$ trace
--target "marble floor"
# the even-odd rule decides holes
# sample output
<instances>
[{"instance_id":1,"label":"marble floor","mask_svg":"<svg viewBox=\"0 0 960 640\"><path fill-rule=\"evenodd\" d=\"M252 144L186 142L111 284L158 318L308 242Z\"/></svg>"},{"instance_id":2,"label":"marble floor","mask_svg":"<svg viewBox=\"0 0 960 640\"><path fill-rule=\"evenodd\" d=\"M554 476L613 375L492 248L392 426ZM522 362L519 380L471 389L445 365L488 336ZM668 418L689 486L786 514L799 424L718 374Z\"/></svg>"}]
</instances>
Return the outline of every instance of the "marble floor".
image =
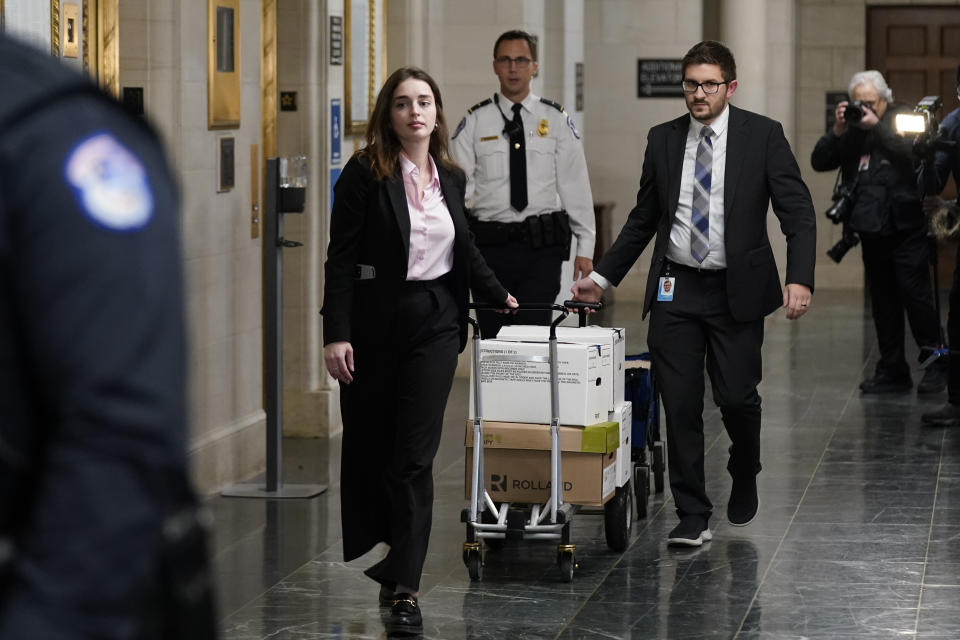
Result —
<instances>
[{"instance_id":1,"label":"marble floor","mask_svg":"<svg viewBox=\"0 0 960 640\"><path fill-rule=\"evenodd\" d=\"M571 529L579 566L572 583L561 582L553 544L514 543L487 555L483 581L471 582L461 559L463 490L463 421L466 414L466 380L458 377L449 402L444 439L436 463L436 498L432 538L421 589L425 639L782 638L960 638L960 429L923 427L918 416L944 402L946 394L861 396L857 384L873 368L877 355L872 323L860 291L826 291L815 296L812 311L799 322L788 322L781 312L767 319L764 353L762 457L764 469L759 477L760 515L749 527L733 528L723 518L731 481L725 471L728 440L712 401L705 415L707 488L715 505L714 540L695 550L667 549L664 536L677 522L670 494L651 494L647 519L637 520L626 552L610 552L604 541L602 515L577 513ZM331 486L323 496L308 500L268 501L217 497L209 502L215 518L214 559L224 640L362 639L386 637L377 602L377 587L360 573L379 558L377 551L348 565L343 562L339 523L338 440L286 440L284 477L287 483L323 482ZM628 353L644 351L646 328L635 305L611 305L601 323L628 328Z\"/></svg>"}]
</instances>

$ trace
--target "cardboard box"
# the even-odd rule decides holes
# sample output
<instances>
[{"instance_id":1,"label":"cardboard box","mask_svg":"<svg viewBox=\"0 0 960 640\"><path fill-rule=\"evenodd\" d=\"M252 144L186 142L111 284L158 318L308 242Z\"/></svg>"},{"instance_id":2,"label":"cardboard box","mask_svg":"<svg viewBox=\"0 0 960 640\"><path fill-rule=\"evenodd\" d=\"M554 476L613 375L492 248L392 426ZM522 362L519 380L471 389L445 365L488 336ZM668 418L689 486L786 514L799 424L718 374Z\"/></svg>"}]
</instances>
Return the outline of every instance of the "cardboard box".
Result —
<instances>
[{"instance_id":1,"label":"cardboard box","mask_svg":"<svg viewBox=\"0 0 960 640\"><path fill-rule=\"evenodd\" d=\"M625 377L624 369L626 345L624 328L609 328L596 326L582 327L566 327L562 326L557 328L557 339L559 343L595 344L604 347L601 352L601 366L609 367L611 384L609 386L609 401L606 411L613 411L624 401ZM496 340L510 341L547 342L549 338L549 327L529 325L509 325L501 328Z\"/></svg>"},{"instance_id":2,"label":"cardboard box","mask_svg":"<svg viewBox=\"0 0 960 640\"><path fill-rule=\"evenodd\" d=\"M618 423L619 448L621 452L617 459L616 486L620 487L625 485L629 480L632 474L632 452L631 448L632 424L632 402L626 401L619 404L616 409L609 414L609 421ZM645 446L644 442L636 446Z\"/></svg>"},{"instance_id":3,"label":"cardboard box","mask_svg":"<svg viewBox=\"0 0 960 640\"><path fill-rule=\"evenodd\" d=\"M549 499L551 478L550 468L551 450L550 426L542 424L503 423L484 421L485 487L495 502L531 502L544 503ZM619 426L611 421L587 427L560 427L561 475L563 483L563 500L571 504L600 506L612 497L616 486L617 461L622 452L619 447ZM473 423L468 419L466 427L465 497L469 499L471 492L473 453Z\"/></svg>"},{"instance_id":4,"label":"cardboard box","mask_svg":"<svg viewBox=\"0 0 960 640\"><path fill-rule=\"evenodd\" d=\"M482 415L486 420L546 424L551 421L551 410L549 344L544 342L521 342L490 340L480 340L480 363ZM601 347L597 345L561 343L557 345L559 377L559 418L561 424L579 426L595 424L606 420L611 371L600 365ZM474 416L473 398L471 394L470 417Z\"/></svg>"}]
</instances>

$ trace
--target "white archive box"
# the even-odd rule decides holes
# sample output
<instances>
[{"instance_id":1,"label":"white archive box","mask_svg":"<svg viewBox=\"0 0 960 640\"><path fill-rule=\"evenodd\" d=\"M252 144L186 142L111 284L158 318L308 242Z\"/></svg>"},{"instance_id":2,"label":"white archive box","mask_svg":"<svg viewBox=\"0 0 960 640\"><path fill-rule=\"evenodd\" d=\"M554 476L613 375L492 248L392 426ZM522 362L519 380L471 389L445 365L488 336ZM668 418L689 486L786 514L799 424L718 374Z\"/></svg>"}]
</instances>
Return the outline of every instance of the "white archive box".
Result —
<instances>
[{"instance_id":1,"label":"white archive box","mask_svg":"<svg viewBox=\"0 0 960 640\"><path fill-rule=\"evenodd\" d=\"M493 340L480 340L480 365L482 416L485 420L511 422L549 424L551 420L549 342L520 342ZM597 345L558 343L559 407L560 425L586 426L608 421L607 397L611 375L601 364L601 347ZM470 403L470 417L475 416L472 393Z\"/></svg>"},{"instance_id":2,"label":"white archive box","mask_svg":"<svg viewBox=\"0 0 960 640\"><path fill-rule=\"evenodd\" d=\"M631 449L632 427L632 404L629 400L620 403L614 411L609 412L608 421L619 423L619 452L617 460L616 479L616 486L624 486L630 478L632 473L632 453Z\"/></svg>"},{"instance_id":3,"label":"white archive box","mask_svg":"<svg viewBox=\"0 0 960 640\"><path fill-rule=\"evenodd\" d=\"M601 351L602 364L610 368L610 379L608 411L613 411L624 401L625 387L625 330L621 328L611 328L595 326L581 327L567 327L561 326L557 328L557 342L570 343L608 345L610 349ZM549 341L549 327L538 325L509 325L501 328L496 340L517 341Z\"/></svg>"}]
</instances>

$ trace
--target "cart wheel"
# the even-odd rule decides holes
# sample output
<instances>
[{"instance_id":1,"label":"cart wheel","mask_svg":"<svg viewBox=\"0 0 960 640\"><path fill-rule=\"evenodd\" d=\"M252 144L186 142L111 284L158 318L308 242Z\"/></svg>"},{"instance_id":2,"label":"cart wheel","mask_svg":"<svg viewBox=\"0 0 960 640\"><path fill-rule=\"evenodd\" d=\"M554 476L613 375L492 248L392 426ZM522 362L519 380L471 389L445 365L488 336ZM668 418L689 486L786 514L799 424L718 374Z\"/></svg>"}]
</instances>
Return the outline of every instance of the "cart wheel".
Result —
<instances>
[{"instance_id":1,"label":"cart wheel","mask_svg":"<svg viewBox=\"0 0 960 640\"><path fill-rule=\"evenodd\" d=\"M480 551L475 549L464 550L464 561L468 569L468 571L471 581L479 581L482 579L483 567L482 555Z\"/></svg>"},{"instance_id":2,"label":"cart wheel","mask_svg":"<svg viewBox=\"0 0 960 640\"><path fill-rule=\"evenodd\" d=\"M484 538L484 543L489 550L498 551L502 549L505 543L505 539L495 538ZM484 524L496 524L497 520L489 511L484 510L481 515L481 522Z\"/></svg>"},{"instance_id":3,"label":"cart wheel","mask_svg":"<svg viewBox=\"0 0 960 640\"><path fill-rule=\"evenodd\" d=\"M558 564L563 582L572 582L573 578L574 570L576 566L575 561L575 552L567 549L562 549L558 551Z\"/></svg>"},{"instance_id":4,"label":"cart wheel","mask_svg":"<svg viewBox=\"0 0 960 640\"><path fill-rule=\"evenodd\" d=\"M653 468L655 489L656 493L662 493L664 490L664 476L665 466L663 441L655 441L653 444Z\"/></svg>"},{"instance_id":5,"label":"cart wheel","mask_svg":"<svg viewBox=\"0 0 960 640\"><path fill-rule=\"evenodd\" d=\"M633 501L631 493L632 484L629 480L624 486L616 488L614 497L609 500L604 506L604 527L607 544L610 549L617 552L622 552L626 550L633 524Z\"/></svg>"},{"instance_id":6,"label":"cart wheel","mask_svg":"<svg viewBox=\"0 0 960 640\"><path fill-rule=\"evenodd\" d=\"M638 519L646 519L650 487L650 467L645 464L640 465L636 465L634 469L633 490L635 495L637 515Z\"/></svg>"}]
</instances>

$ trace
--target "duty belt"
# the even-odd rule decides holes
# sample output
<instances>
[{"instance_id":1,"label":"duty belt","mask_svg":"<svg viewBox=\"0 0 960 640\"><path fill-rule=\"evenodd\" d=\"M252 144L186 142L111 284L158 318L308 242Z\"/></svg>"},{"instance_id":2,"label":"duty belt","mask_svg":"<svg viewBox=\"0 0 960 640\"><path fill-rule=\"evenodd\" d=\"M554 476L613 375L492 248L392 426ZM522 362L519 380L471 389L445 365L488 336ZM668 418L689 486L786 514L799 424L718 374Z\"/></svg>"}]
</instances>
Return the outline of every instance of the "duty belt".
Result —
<instances>
[{"instance_id":1,"label":"duty belt","mask_svg":"<svg viewBox=\"0 0 960 640\"><path fill-rule=\"evenodd\" d=\"M491 222L481 221L471 217L469 221L471 230L474 234L475 243L480 247L501 245L511 242L518 242L529 245L532 249L559 246L569 251L572 236L568 214L561 210L527 217L522 221L514 223Z\"/></svg>"}]
</instances>

